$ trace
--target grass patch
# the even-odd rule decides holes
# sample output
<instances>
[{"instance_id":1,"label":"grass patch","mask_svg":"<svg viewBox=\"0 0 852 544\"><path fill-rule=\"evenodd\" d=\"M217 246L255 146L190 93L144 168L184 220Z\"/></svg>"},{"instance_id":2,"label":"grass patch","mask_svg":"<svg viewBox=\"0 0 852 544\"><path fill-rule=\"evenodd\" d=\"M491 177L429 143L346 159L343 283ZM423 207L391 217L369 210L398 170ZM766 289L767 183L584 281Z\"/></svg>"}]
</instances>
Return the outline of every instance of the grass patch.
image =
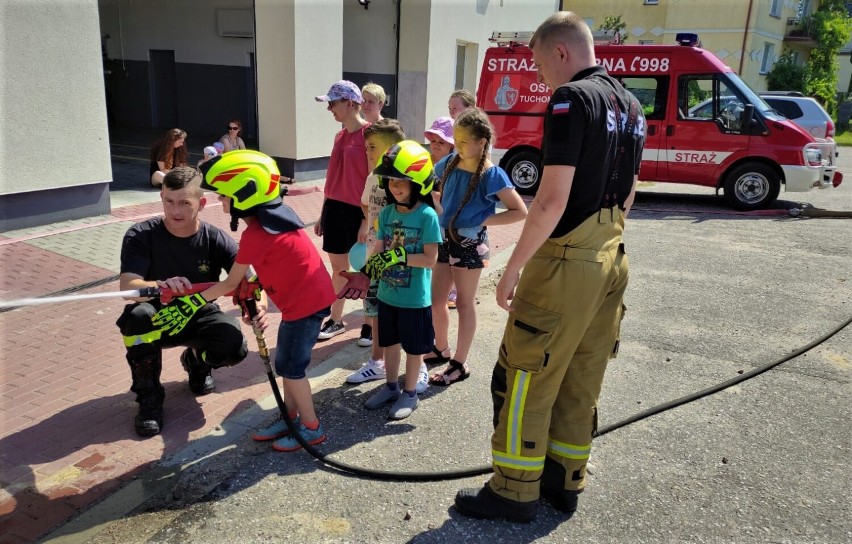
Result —
<instances>
[{"instance_id":1,"label":"grass patch","mask_svg":"<svg viewBox=\"0 0 852 544\"><path fill-rule=\"evenodd\" d=\"M838 146L852 146L852 128L847 128L843 130L837 130L834 138Z\"/></svg>"}]
</instances>

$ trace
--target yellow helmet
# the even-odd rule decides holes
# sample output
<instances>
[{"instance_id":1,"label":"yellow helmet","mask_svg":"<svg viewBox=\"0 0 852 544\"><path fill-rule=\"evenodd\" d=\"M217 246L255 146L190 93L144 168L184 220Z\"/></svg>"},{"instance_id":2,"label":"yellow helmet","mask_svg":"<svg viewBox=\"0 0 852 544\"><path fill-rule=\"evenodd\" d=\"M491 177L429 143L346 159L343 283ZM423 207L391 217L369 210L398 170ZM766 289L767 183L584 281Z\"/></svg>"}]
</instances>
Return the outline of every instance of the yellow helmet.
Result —
<instances>
[{"instance_id":1,"label":"yellow helmet","mask_svg":"<svg viewBox=\"0 0 852 544\"><path fill-rule=\"evenodd\" d=\"M427 196L432 190L436 179L433 170L433 166L429 152L418 142L411 140L405 140L390 147L382 157L379 164L373 172L379 179L380 187L385 187L384 178L407 180L419 186L419 196Z\"/></svg>"},{"instance_id":2,"label":"yellow helmet","mask_svg":"<svg viewBox=\"0 0 852 544\"><path fill-rule=\"evenodd\" d=\"M261 205L267 204L280 197L280 173L274 159L260 152L252 150L235 150L211 159L201 165L200 169L203 175L202 188L232 198L232 208L242 211L246 211Z\"/></svg>"}]
</instances>

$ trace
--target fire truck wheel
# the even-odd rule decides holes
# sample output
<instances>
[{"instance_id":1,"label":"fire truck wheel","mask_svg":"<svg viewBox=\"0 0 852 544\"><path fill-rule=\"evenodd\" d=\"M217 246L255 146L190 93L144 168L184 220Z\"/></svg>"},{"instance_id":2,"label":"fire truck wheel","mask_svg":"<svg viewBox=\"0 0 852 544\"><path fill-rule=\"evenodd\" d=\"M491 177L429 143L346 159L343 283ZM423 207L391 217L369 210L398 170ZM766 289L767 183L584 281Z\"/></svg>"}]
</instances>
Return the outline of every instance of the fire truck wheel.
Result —
<instances>
[{"instance_id":1,"label":"fire truck wheel","mask_svg":"<svg viewBox=\"0 0 852 544\"><path fill-rule=\"evenodd\" d=\"M512 156L506 165L505 169L508 174L510 179L517 189L518 193L525 195L534 195L537 191L539 185L541 174L540 159L537 153L530 151L522 151Z\"/></svg>"},{"instance_id":2,"label":"fire truck wheel","mask_svg":"<svg viewBox=\"0 0 852 544\"><path fill-rule=\"evenodd\" d=\"M770 167L764 164L756 162L749 162L736 167L729 172L724 185L724 193L727 200L734 208L742 210L753 210L767 207L773 203L779 196L781 181L777 173Z\"/></svg>"}]
</instances>

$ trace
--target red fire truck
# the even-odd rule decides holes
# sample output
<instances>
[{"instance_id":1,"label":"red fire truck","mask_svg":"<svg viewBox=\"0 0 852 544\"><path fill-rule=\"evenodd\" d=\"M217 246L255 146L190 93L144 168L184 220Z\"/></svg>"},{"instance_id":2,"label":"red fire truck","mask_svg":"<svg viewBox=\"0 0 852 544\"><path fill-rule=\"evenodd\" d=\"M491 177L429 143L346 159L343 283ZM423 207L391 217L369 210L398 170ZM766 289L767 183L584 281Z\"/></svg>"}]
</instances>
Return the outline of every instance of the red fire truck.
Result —
<instances>
[{"instance_id":1,"label":"red fire truck","mask_svg":"<svg viewBox=\"0 0 852 544\"><path fill-rule=\"evenodd\" d=\"M843 176L835 167L836 148L834 141L814 139L809 133L771 108L716 56L698 46L695 34L678 34L679 45L595 45L596 60L634 94L642 104L646 119L646 142L640 170L640 180L693 184L723 189L726 198L735 208L748 210L766 207L775 201L783 184L788 192L803 191L840 185ZM543 120L551 92L538 78L531 51L527 45L531 32L495 32L491 40L496 43L486 51L477 94L477 104L488 113L497 135L492 155L507 172L519 191L526 194L535 194L540 178L540 154Z\"/></svg>"}]
</instances>

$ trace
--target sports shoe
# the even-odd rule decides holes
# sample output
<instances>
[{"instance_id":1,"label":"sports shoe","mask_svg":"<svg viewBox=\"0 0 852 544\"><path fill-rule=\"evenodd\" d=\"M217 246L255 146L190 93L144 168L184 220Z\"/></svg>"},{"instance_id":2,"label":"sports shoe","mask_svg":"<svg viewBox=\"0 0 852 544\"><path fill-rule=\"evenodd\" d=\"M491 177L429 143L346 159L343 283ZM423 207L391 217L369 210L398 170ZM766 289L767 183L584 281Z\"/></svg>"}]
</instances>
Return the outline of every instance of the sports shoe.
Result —
<instances>
[{"instance_id":1,"label":"sports shoe","mask_svg":"<svg viewBox=\"0 0 852 544\"><path fill-rule=\"evenodd\" d=\"M406 392L404 390L398 397L396 401L391 408L388 415L389 419L398 420L404 419L410 416L414 410L418 407L419 401L417 395L411 396Z\"/></svg>"},{"instance_id":2,"label":"sports shoe","mask_svg":"<svg viewBox=\"0 0 852 544\"><path fill-rule=\"evenodd\" d=\"M180 361L184 369L188 374L188 384L191 391L197 396L201 396L206 395L214 391L215 385L212 375L212 368L197 357L195 351L191 348L186 348L180 356Z\"/></svg>"},{"instance_id":3,"label":"sports shoe","mask_svg":"<svg viewBox=\"0 0 852 544\"><path fill-rule=\"evenodd\" d=\"M429 375L428 370L425 363L421 363L415 390L417 394L422 394L428 389L429 385Z\"/></svg>"},{"instance_id":4,"label":"sports shoe","mask_svg":"<svg viewBox=\"0 0 852 544\"><path fill-rule=\"evenodd\" d=\"M361 347L368 347L372 346L373 342L372 335L372 326L365 324L361 326L361 331L359 339L357 341L357 345Z\"/></svg>"},{"instance_id":5,"label":"sports shoe","mask_svg":"<svg viewBox=\"0 0 852 544\"><path fill-rule=\"evenodd\" d=\"M329 318L322 327L318 335L317 339L321 341L327 340L345 332L345 323L341 322L336 322Z\"/></svg>"},{"instance_id":6,"label":"sports shoe","mask_svg":"<svg viewBox=\"0 0 852 544\"><path fill-rule=\"evenodd\" d=\"M369 410L375 410L381 408L386 405L394 403L400 395L400 389L398 388L392 391L385 385L384 385L364 403L364 407Z\"/></svg>"},{"instance_id":7,"label":"sports shoe","mask_svg":"<svg viewBox=\"0 0 852 544\"><path fill-rule=\"evenodd\" d=\"M309 429L300 423L298 429L300 434L309 445L316 445L324 442L327 438L322 427L321 422L316 430ZM288 435L273 442L272 446L274 450L285 452L291 452L303 448L293 435Z\"/></svg>"},{"instance_id":8,"label":"sports shoe","mask_svg":"<svg viewBox=\"0 0 852 544\"><path fill-rule=\"evenodd\" d=\"M251 438L256 441L265 441L274 440L291 434L286 423L283 419L279 418L266 427L257 431L251 435ZM293 421L293 423L297 428L300 424L300 420L297 416Z\"/></svg>"},{"instance_id":9,"label":"sports shoe","mask_svg":"<svg viewBox=\"0 0 852 544\"><path fill-rule=\"evenodd\" d=\"M347 376L346 382L352 384L358 384L379 379L384 379L386 374L383 360L377 361L371 358L360 369Z\"/></svg>"}]
</instances>

